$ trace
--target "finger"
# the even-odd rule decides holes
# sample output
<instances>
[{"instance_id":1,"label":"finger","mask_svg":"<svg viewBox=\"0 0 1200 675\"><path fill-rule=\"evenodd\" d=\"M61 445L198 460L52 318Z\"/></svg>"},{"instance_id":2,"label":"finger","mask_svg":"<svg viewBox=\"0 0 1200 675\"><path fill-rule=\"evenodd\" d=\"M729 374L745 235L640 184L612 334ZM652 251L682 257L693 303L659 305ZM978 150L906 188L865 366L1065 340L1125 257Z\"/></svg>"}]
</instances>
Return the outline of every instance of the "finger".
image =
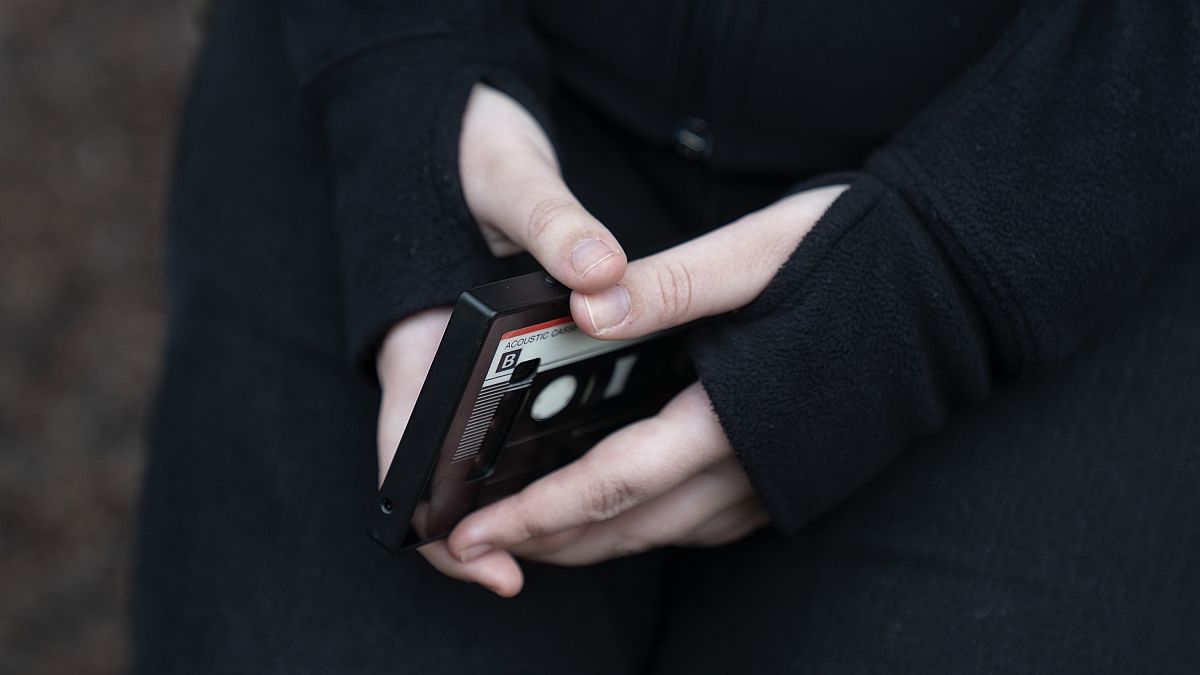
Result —
<instances>
[{"instance_id":1,"label":"finger","mask_svg":"<svg viewBox=\"0 0 1200 675\"><path fill-rule=\"evenodd\" d=\"M505 549L529 540L589 523L604 521L666 492L731 452L706 395L697 383L677 395L658 415L630 425L611 434L576 461L526 486L522 491L474 513L458 524L447 540L451 551L461 560L469 560L491 549Z\"/></svg>"},{"instance_id":2,"label":"finger","mask_svg":"<svg viewBox=\"0 0 1200 675\"><path fill-rule=\"evenodd\" d=\"M665 546L710 547L725 545L741 539L769 524L769 519L753 501L745 500L724 507L720 511L707 515L705 521L693 523L694 534L662 537L640 525L630 528L617 523L617 519L574 529L554 536L562 538L552 542L536 540L520 545L511 552L530 561L567 566L581 566L636 554Z\"/></svg>"},{"instance_id":3,"label":"finger","mask_svg":"<svg viewBox=\"0 0 1200 675\"><path fill-rule=\"evenodd\" d=\"M523 575L519 566L511 555L503 551L494 551L468 563L463 563L455 559L448 551L445 541L441 540L422 546L418 550L425 559L443 574L459 580L482 585L502 597L512 597L518 594L523 586Z\"/></svg>"},{"instance_id":4,"label":"finger","mask_svg":"<svg viewBox=\"0 0 1200 675\"><path fill-rule=\"evenodd\" d=\"M451 314L450 308L441 307L424 310L401 321L389 332L381 346L377 360L377 374L382 391L377 431L378 481L382 483L413 410L415 403Z\"/></svg>"},{"instance_id":5,"label":"finger","mask_svg":"<svg viewBox=\"0 0 1200 675\"><path fill-rule=\"evenodd\" d=\"M753 490L736 460L730 457L728 462L724 461L694 476L666 494L629 510L610 520L581 526L555 535L531 540L511 549L512 553L527 559L563 565L581 565L633 554L662 546L687 543L689 534L715 520L733 534L740 531L739 522L729 520L725 513L754 497Z\"/></svg>"},{"instance_id":6,"label":"finger","mask_svg":"<svg viewBox=\"0 0 1200 675\"><path fill-rule=\"evenodd\" d=\"M460 169L464 194L470 211L484 228L492 228L534 256L551 275L570 288L587 292L599 291L616 283L625 271L626 257L615 237L579 203L562 179L552 147L537 122L524 108L504 94L485 86L479 86L472 94L464 120L463 134L460 144ZM485 233L494 252L503 248Z\"/></svg>"},{"instance_id":7,"label":"finger","mask_svg":"<svg viewBox=\"0 0 1200 675\"><path fill-rule=\"evenodd\" d=\"M676 543L681 546L712 547L724 545L743 538L751 533L768 525L770 520L757 495L752 495L730 506L679 538Z\"/></svg>"},{"instance_id":8,"label":"finger","mask_svg":"<svg viewBox=\"0 0 1200 675\"><path fill-rule=\"evenodd\" d=\"M836 186L806 192L784 200L731 224L652 256L630 263L620 284L596 294L579 288L571 297L571 309L577 324L592 336L616 339L637 337L704 317L727 312L749 303L762 292L798 244L845 186Z\"/></svg>"}]
</instances>

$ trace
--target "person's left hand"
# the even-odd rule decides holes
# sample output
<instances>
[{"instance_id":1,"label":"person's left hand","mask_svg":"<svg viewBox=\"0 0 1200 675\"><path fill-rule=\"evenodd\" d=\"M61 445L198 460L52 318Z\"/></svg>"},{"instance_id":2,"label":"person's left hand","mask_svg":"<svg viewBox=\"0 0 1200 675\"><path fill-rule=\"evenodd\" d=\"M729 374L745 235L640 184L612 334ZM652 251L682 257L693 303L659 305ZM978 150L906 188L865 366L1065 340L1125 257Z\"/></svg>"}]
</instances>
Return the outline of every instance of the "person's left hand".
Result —
<instances>
[{"instance_id":1,"label":"person's left hand","mask_svg":"<svg viewBox=\"0 0 1200 675\"><path fill-rule=\"evenodd\" d=\"M572 463L532 483L518 493L465 517L446 539L421 551L436 568L454 577L480 583L505 597L519 593L524 579L512 556L566 565L580 565L669 545L715 546L734 541L769 523L767 516L735 456L701 385L697 382L680 393L656 415L616 431ZM593 294L572 293L572 315L583 331L602 339L632 338L743 307L761 293L804 236L846 187L832 186L794 195L705 235L658 254L630 263L619 284Z\"/></svg>"}]
</instances>

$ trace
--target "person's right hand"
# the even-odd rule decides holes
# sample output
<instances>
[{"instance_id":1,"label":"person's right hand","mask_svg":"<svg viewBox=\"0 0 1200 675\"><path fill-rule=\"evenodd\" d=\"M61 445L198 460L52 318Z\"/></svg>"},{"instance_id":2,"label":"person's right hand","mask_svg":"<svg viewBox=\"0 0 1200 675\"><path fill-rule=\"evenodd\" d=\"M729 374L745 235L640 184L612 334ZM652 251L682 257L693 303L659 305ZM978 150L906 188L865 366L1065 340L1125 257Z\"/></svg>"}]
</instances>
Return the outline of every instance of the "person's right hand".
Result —
<instances>
[{"instance_id":1,"label":"person's right hand","mask_svg":"<svg viewBox=\"0 0 1200 675\"><path fill-rule=\"evenodd\" d=\"M503 256L528 250L551 275L568 287L588 294L613 287L625 274L627 258L614 236L585 210L563 182L552 145L537 121L515 99L482 84L474 86L465 111L459 151L460 177L465 201L494 255ZM449 317L449 308L433 308L406 318L392 327L382 344L375 364L383 394L378 427L379 482L389 467ZM445 574L485 585L500 595L513 595L520 589L520 571L510 554L498 552L464 564L451 556L443 539L419 548L422 555Z\"/></svg>"}]
</instances>

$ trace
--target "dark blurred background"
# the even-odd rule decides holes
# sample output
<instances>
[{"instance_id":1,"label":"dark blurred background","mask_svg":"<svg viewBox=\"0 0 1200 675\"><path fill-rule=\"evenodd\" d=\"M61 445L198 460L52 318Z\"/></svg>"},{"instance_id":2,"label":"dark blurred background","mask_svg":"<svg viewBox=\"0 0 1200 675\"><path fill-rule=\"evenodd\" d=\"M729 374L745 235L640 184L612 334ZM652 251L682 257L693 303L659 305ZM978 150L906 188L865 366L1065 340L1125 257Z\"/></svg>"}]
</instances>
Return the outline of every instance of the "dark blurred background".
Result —
<instances>
[{"instance_id":1,"label":"dark blurred background","mask_svg":"<svg viewBox=\"0 0 1200 675\"><path fill-rule=\"evenodd\" d=\"M155 383L164 326L163 250L165 199L174 137L190 64L199 43L201 7L186 0L0 0L0 673L118 673L128 668L127 610L137 498L144 459L144 422Z\"/></svg>"}]
</instances>

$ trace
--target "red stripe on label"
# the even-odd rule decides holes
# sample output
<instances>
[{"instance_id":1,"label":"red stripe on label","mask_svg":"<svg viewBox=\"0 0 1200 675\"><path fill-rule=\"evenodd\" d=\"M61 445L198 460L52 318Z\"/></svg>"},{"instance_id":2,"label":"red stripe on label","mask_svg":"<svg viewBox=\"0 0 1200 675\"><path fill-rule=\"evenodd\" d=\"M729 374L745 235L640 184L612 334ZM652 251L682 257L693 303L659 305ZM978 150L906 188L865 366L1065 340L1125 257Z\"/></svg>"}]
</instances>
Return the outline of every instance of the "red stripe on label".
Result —
<instances>
[{"instance_id":1,"label":"red stripe on label","mask_svg":"<svg viewBox=\"0 0 1200 675\"><path fill-rule=\"evenodd\" d=\"M502 335L500 339L506 339L538 331L573 321L570 316L566 316L534 325L510 331Z\"/></svg>"}]
</instances>

